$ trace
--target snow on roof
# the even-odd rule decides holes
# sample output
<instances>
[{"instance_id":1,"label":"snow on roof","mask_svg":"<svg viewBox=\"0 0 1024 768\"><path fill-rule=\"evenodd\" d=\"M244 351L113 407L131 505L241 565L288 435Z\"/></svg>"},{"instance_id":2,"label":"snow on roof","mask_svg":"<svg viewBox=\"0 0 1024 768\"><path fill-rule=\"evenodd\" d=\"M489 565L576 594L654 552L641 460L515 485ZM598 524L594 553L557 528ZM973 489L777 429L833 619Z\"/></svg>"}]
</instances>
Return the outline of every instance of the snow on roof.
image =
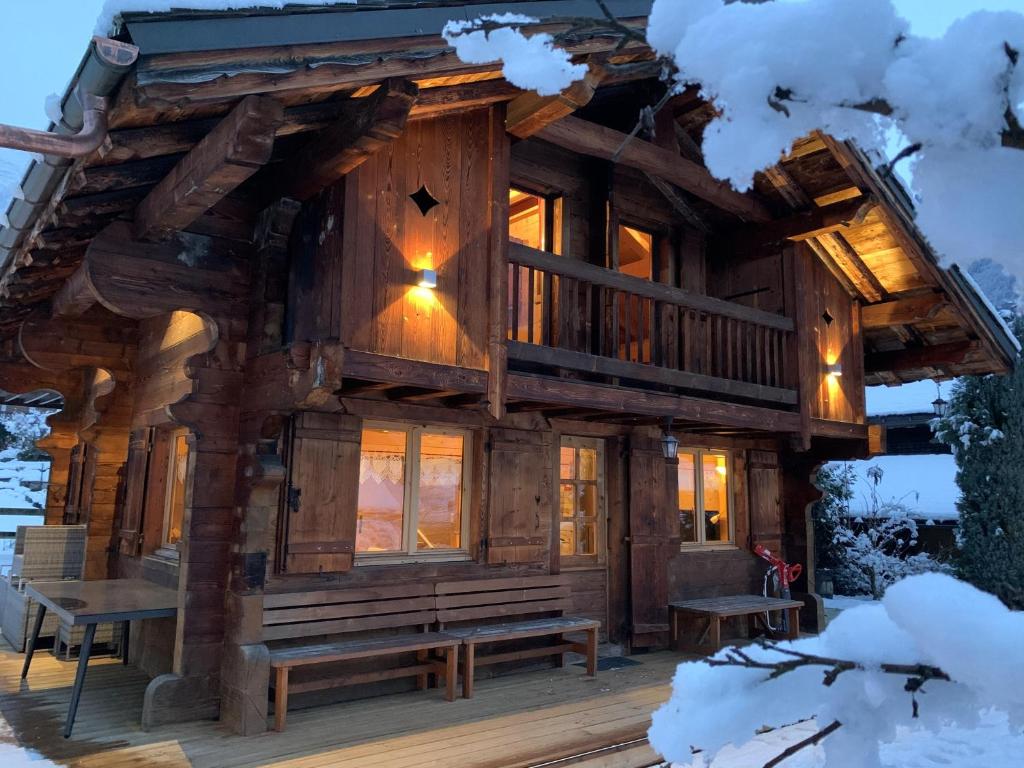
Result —
<instances>
[{"instance_id":1,"label":"snow on roof","mask_svg":"<svg viewBox=\"0 0 1024 768\"><path fill-rule=\"evenodd\" d=\"M955 480L957 470L954 457L949 454L934 455L881 456L869 460L846 462L853 468L857 478L854 485L854 497L850 503L850 512L855 515L864 514L868 507L870 483L866 471L871 467L882 468L883 475L878 487L880 501L896 500L914 511L914 516L921 519L940 520L956 519L959 515L956 505L960 492Z\"/></svg>"},{"instance_id":2,"label":"snow on roof","mask_svg":"<svg viewBox=\"0 0 1024 768\"><path fill-rule=\"evenodd\" d=\"M985 306L989 312L1001 327L1019 353L1021 350L1021 343L1007 321L1006 317L996 309L989 298L970 273L966 270L959 270L961 274L969 284L976 294L979 299Z\"/></svg>"},{"instance_id":3,"label":"snow on roof","mask_svg":"<svg viewBox=\"0 0 1024 768\"><path fill-rule=\"evenodd\" d=\"M97 20L96 35L110 35L116 19L121 13L136 12L145 12L156 13L187 10L204 11L223 11L245 9L261 9L280 10L288 6L324 6L348 4L356 4L359 0L106 0Z\"/></svg>"},{"instance_id":4,"label":"snow on roof","mask_svg":"<svg viewBox=\"0 0 1024 768\"><path fill-rule=\"evenodd\" d=\"M21 196L20 186L31 155L8 149L0 149L0 226L7 226L6 213L9 202L16 196Z\"/></svg>"},{"instance_id":5,"label":"snow on roof","mask_svg":"<svg viewBox=\"0 0 1024 768\"><path fill-rule=\"evenodd\" d=\"M872 386L866 388L867 415L872 416L915 413L931 413L933 409L932 403L940 392L943 399L947 401L951 399L953 380L939 383L939 390L936 389L936 382L929 380L923 380L892 387L886 386Z\"/></svg>"}]
</instances>

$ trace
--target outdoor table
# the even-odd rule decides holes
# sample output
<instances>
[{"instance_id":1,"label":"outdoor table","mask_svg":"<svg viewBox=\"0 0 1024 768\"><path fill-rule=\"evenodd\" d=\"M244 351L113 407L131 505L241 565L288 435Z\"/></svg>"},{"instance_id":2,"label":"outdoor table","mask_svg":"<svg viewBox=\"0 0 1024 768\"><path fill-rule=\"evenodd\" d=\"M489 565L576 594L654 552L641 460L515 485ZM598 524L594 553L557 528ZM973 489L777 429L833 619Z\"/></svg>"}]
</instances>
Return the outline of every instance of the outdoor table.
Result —
<instances>
[{"instance_id":1,"label":"outdoor table","mask_svg":"<svg viewBox=\"0 0 1024 768\"><path fill-rule=\"evenodd\" d=\"M39 604L32 633L28 641L21 678L26 679L46 611L51 609L68 625L86 625L63 737L69 738L72 731L97 624L111 622L124 622L122 650L125 665L128 659L127 639L131 620L176 616L177 610L177 592L140 579L117 579L113 580L45 582L34 582L26 585L26 594Z\"/></svg>"}]
</instances>

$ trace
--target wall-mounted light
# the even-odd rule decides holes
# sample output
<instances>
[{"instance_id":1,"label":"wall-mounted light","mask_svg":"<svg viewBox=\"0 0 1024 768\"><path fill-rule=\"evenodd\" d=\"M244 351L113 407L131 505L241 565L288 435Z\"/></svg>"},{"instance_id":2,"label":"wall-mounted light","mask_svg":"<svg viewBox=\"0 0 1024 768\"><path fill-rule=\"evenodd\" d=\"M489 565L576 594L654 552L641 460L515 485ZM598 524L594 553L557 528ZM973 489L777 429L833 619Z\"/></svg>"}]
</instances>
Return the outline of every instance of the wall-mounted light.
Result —
<instances>
[{"instance_id":1,"label":"wall-mounted light","mask_svg":"<svg viewBox=\"0 0 1024 768\"><path fill-rule=\"evenodd\" d=\"M437 274L435 270L431 269L422 269L418 271L417 282L418 286L422 288L433 289L437 287Z\"/></svg>"},{"instance_id":2,"label":"wall-mounted light","mask_svg":"<svg viewBox=\"0 0 1024 768\"><path fill-rule=\"evenodd\" d=\"M663 435L661 442L663 453L663 457L668 460L673 460L677 458L678 453L679 441L671 434L672 418L666 418L664 422Z\"/></svg>"},{"instance_id":3,"label":"wall-mounted light","mask_svg":"<svg viewBox=\"0 0 1024 768\"><path fill-rule=\"evenodd\" d=\"M827 374L832 377L841 377L843 373L841 364L839 362L835 362L827 365Z\"/></svg>"}]
</instances>

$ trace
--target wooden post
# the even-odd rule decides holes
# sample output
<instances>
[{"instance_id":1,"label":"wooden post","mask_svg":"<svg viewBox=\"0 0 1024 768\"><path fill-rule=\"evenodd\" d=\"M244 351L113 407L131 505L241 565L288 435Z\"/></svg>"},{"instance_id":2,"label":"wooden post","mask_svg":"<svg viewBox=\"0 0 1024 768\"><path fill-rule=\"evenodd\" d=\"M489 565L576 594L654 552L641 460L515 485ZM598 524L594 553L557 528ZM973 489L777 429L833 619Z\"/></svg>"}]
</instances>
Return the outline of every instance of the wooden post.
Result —
<instances>
[{"instance_id":1,"label":"wooden post","mask_svg":"<svg viewBox=\"0 0 1024 768\"><path fill-rule=\"evenodd\" d=\"M488 300L489 304L487 362L488 367L487 396L488 412L496 419L503 418L505 411L507 368L507 348L508 256L508 202L510 147L508 136L504 128L505 109L500 105L492 108L490 118L490 190L488 255L489 287Z\"/></svg>"}]
</instances>

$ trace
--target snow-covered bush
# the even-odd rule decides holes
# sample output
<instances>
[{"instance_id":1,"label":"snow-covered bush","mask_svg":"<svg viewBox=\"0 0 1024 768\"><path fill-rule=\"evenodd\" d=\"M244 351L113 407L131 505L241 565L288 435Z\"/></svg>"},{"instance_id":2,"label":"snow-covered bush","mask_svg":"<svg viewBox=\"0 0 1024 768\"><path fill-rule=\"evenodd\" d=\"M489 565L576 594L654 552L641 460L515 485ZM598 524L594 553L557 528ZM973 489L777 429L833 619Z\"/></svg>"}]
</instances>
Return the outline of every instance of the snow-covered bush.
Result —
<instances>
[{"instance_id":1,"label":"snow-covered bush","mask_svg":"<svg viewBox=\"0 0 1024 768\"><path fill-rule=\"evenodd\" d=\"M822 740L828 768L874 768L880 765L879 748L907 732L933 732L950 726L977 727L981 713L994 711L1006 716L1018 731L1024 714L1024 614L1009 611L997 598L944 574L925 574L905 579L889 588L881 602L845 610L818 636L772 646L726 649L710 659L683 663L676 672L671 699L654 713L650 736L652 746L668 760L689 765L697 748L705 765L727 744L742 745L764 726L777 727L815 716L819 727L834 730Z\"/></svg>"},{"instance_id":2,"label":"snow-covered bush","mask_svg":"<svg viewBox=\"0 0 1024 768\"><path fill-rule=\"evenodd\" d=\"M868 487L862 513L853 515L850 510L850 503L854 497L855 471L848 465L825 466L819 473L818 484L823 491L823 497L812 510L816 540L816 553L825 555L816 562L821 567L831 568L836 592L845 595L870 595L879 600L887 587L904 577L934 571L945 571L949 568L926 553L915 551L918 543L918 523L909 507L897 499L882 497L881 486L883 471L877 465L867 469Z\"/></svg>"},{"instance_id":3,"label":"snow-covered bush","mask_svg":"<svg viewBox=\"0 0 1024 768\"><path fill-rule=\"evenodd\" d=\"M960 517L956 566L960 577L996 595L1012 608L1024 609L1024 457L1024 364L1019 359L1014 371L1005 376L962 377L954 387L947 415L932 422L937 438L949 444L953 450L958 467L957 482L961 490L958 506ZM1018 317L1013 324L1018 337L1024 339L1024 318Z\"/></svg>"}]
</instances>

